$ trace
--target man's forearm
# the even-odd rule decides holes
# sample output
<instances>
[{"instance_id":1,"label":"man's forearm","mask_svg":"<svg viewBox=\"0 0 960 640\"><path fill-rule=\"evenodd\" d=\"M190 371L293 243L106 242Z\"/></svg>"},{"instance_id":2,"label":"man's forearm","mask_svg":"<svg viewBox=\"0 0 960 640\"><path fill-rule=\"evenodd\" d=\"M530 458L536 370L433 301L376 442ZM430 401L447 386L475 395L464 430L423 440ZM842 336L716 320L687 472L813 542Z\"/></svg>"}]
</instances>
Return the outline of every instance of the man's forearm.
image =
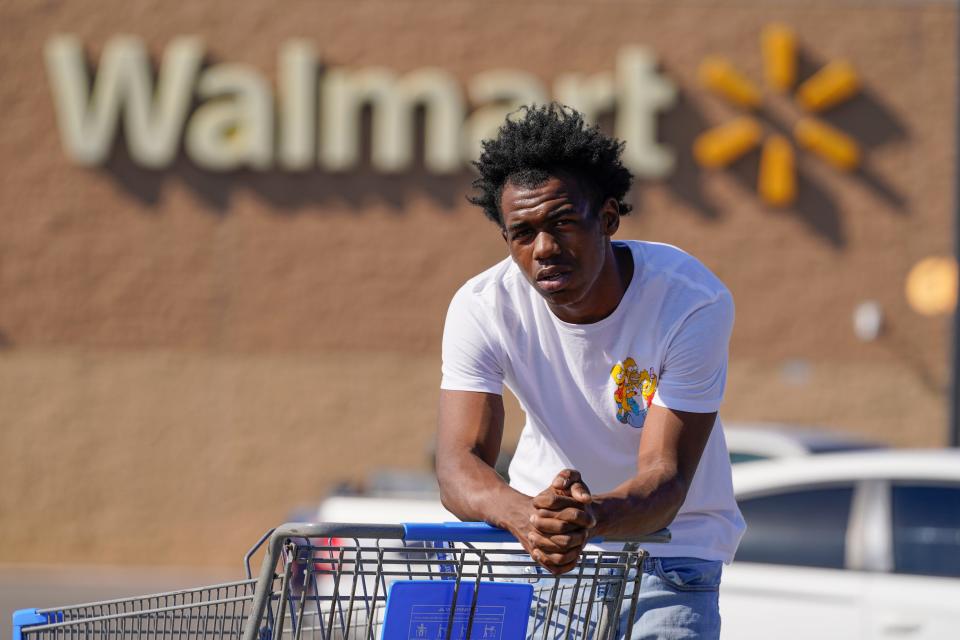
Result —
<instances>
[{"instance_id":1,"label":"man's forearm","mask_svg":"<svg viewBox=\"0 0 960 640\"><path fill-rule=\"evenodd\" d=\"M463 520L472 521L483 521L495 526L516 532L516 524L520 519L529 517L531 498L509 487L490 465L473 452L460 452L455 454L450 452L438 466L437 473L443 507Z\"/></svg>"},{"instance_id":2,"label":"man's forearm","mask_svg":"<svg viewBox=\"0 0 960 640\"><path fill-rule=\"evenodd\" d=\"M610 492L594 496L593 501L597 523L595 530L596 535L608 537L626 537L644 535L668 526L673 520L685 499L687 488L683 479L676 469L664 466L650 469L620 485Z\"/></svg>"},{"instance_id":3,"label":"man's forearm","mask_svg":"<svg viewBox=\"0 0 960 640\"><path fill-rule=\"evenodd\" d=\"M648 412L638 454L637 474L610 492L595 497L598 524L596 531L599 535L625 537L647 534L668 526L674 519L684 501L716 419L716 413L697 413L677 411L653 404Z\"/></svg>"}]
</instances>

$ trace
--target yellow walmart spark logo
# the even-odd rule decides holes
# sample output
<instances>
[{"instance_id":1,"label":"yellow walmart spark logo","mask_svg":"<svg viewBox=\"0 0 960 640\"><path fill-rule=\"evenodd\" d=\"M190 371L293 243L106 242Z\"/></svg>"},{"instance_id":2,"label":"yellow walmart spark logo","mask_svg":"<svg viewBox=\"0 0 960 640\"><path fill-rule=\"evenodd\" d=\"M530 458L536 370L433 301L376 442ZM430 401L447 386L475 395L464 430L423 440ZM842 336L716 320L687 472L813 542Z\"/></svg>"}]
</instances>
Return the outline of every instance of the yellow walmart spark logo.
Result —
<instances>
[{"instance_id":1,"label":"yellow walmart spark logo","mask_svg":"<svg viewBox=\"0 0 960 640\"><path fill-rule=\"evenodd\" d=\"M762 199L770 205L783 206L791 204L796 196L796 172L793 145L785 136L773 133L767 135L758 119L751 115L745 115L706 131L694 141L693 155L699 164L707 168L723 168L758 146L762 146L757 189ZM795 122L791 132L798 146L810 151L841 170L850 171L857 168L860 162L860 151L856 142L849 136L812 115L823 112L852 98L859 91L859 82L853 67L846 60L834 60L820 69L796 88L794 100L805 114ZM774 24L766 27L760 36L766 83L775 91L785 94L793 90L797 80L797 42L794 33L784 25ZM763 105L762 91L726 59L711 55L701 63L699 74L701 82L710 90L731 103L750 111L758 111Z\"/></svg>"}]
</instances>

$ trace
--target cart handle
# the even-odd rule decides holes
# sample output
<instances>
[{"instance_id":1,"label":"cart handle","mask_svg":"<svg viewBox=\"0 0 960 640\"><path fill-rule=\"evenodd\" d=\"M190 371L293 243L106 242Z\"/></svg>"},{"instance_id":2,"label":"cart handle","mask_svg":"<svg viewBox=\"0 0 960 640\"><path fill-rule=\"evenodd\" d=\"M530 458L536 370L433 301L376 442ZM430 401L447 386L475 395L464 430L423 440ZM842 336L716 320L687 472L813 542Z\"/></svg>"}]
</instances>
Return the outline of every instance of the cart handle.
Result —
<instances>
[{"instance_id":1,"label":"cart handle","mask_svg":"<svg viewBox=\"0 0 960 640\"><path fill-rule=\"evenodd\" d=\"M515 537L509 531L497 528L483 522L445 522L441 523L406 523L402 525L404 532L403 539L408 541L457 542L516 542ZM649 543L664 543L670 541L670 532L666 528L654 533L643 536L633 537L630 541ZM589 542L597 544L604 542L604 538L600 537L590 538Z\"/></svg>"},{"instance_id":2,"label":"cart handle","mask_svg":"<svg viewBox=\"0 0 960 640\"><path fill-rule=\"evenodd\" d=\"M402 524L318 523L287 523L276 528L269 535L265 535L248 554L247 559L268 540L255 590L255 597L242 634L242 640L258 640L261 620L272 591L271 584L276 577L275 570L280 558L282 547L289 538L340 538L433 541L488 542L515 542L512 534L483 523L469 522L449 522L432 524L412 523ZM608 542L658 543L669 542L671 533L666 529L650 534L628 538L606 538ZM600 542L599 538L591 542Z\"/></svg>"}]
</instances>

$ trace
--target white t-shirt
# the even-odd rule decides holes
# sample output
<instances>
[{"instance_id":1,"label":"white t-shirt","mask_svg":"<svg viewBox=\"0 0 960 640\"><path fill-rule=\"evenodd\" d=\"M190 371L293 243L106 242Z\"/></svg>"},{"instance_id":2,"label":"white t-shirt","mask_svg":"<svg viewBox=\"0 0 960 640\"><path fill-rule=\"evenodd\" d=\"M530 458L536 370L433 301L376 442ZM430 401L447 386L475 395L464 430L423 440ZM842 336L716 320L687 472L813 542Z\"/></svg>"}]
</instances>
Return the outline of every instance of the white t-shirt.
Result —
<instances>
[{"instance_id":1,"label":"white t-shirt","mask_svg":"<svg viewBox=\"0 0 960 640\"><path fill-rule=\"evenodd\" d=\"M443 340L442 389L502 394L504 384L515 394L526 414L526 422L509 470L511 486L526 495L537 495L564 467L579 470L592 493L607 492L637 474L637 456L644 418L651 403L681 411L708 413L719 410L725 385L728 343L734 319L734 301L725 286L700 262L673 246L648 242L626 241L634 260L634 275L617 309L607 317L592 324L571 324L558 319L509 257L470 280L455 295L448 310ZM654 556L688 556L730 563L745 527L733 495L730 462L719 418L711 433L685 501L671 525L672 542L643 546Z\"/></svg>"}]
</instances>

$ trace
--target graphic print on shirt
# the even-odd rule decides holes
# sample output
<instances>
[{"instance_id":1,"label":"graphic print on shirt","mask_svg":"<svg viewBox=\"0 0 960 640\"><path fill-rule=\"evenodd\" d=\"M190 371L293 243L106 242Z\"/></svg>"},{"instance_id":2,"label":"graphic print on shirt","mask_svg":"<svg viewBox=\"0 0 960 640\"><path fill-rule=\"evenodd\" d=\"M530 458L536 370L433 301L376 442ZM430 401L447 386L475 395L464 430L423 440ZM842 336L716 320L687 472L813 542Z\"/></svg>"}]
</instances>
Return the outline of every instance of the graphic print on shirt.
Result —
<instances>
[{"instance_id":1,"label":"graphic print on shirt","mask_svg":"<svg viewBox=\"0 0 960 640\"><path fill-rule=\"evenodd\" d=\"M638 428L643 426L646 415L656 391L658 378L653 368L640 370L632 356L624 360L615 364L612 369L610 374L617 386L614 392L617 418L620 422Z\"/></svg>"}]
</instances>

